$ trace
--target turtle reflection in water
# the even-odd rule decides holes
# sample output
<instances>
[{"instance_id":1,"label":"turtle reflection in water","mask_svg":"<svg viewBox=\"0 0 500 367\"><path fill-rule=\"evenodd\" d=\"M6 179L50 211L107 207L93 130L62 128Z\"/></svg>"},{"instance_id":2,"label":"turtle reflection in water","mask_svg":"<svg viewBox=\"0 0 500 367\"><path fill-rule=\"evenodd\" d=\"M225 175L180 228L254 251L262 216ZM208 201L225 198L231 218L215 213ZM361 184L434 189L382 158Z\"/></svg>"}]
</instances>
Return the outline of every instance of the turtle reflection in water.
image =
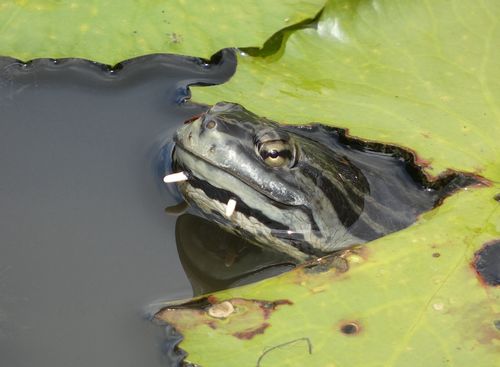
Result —
<instances>
[{"instance_id":1,"label":"turtle reflection in water","mask_svg":"<svg viewBox=\"0 0 500 367\"><path fill-rule=\"evenodd\" d=\"M408 173L409 164L401 158L390 154L355 148L339 142L346 137L337 130L319 125L297 126L285 126L256 115L237 104L222 102L215 105L202 115L185 123L176 133L173 155L173 175L166 175L165 182L176 181L185 200L199 211L202 216L259 246L268 246L299 261L317 257L372 240L406 227L413 223L419 214L434 207L442 197L453 189L470 183L470 178L462 175L450 175L434 189L417 182Z\"/></svg>"}]
</instances>

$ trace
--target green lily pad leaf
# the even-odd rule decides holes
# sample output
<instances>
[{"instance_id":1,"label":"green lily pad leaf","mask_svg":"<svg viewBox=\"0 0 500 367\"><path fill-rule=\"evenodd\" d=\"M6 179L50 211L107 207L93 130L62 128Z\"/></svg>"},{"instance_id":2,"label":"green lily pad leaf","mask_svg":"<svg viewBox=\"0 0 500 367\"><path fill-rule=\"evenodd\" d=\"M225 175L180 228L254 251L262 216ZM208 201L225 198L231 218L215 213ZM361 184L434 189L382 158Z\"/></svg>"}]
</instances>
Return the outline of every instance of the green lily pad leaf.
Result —
<instances>
[{"instance_id":1,"label":"green lily pad leaf","mask_svg":"<svg viewBox=\"0 0 500 367\"><path fill-rule=\"evenodd\" d=\"M185 337L179 346L188 352L187 360L205 366L446 366L495 365L500 348L500 296L498 258L491 257L500 248L500 117L499 50L493 45L500 44L500 4L494 1L474 2L470 0L421 2L380 0L338 1L331 0L316 29L305 29L292 33L279 52L269 57L240 56L239 69L231 81L225 85L195 90L195 99L210 103L222 100L234 101L259 114L286 123L320 122L350 129L350 134L365 139L392 143L412 149L431 178L452 169L483 175L485 184L463 189L444 200L443 204L422 216L415 225L344 253L255 284L216 293L203 299L206 304L203 308L167 306L156 317L170 323ZM493 263L491 270L481 268Z\"/></svg>"},{"instance_id":2,"label":"green lily pad leaf","mask_svg":"<svg viewBox=\"0 0 500 367\"><path fill-rule=\"evenodd\" d=\"M355 1L343 0L330 2L316 28L297 31L290 36L279 58L239 57L239 70L229 83L211 88L194 89L194 99L209 103L225 100L239 103L255 113L286 123L320 122L350 129L350 135L412 148L427 165L429 175L437 175L447 169L455 169L499 178L500 136L500 50L500 3L494 0L478 3L472 0L419 2L407 1Z\"/></svg>"},{"instance_id":3,"label":"green lily pad leaf","mask_svg":"<svg viewBox=\"0 0 500 367\"><path fill-rule=\"evenodd\" d=\"M385 237L362 248L348 251L341 257L349 266L335 266L325 259L326 265L303 267L278 277L247 286L220 292L208 298L209 307L202 309L166 308L156 316L174 325L186 338L179 346L188 352L188 360L204 366L290 366L308 364L314 366L448 366L495 366L500 345L500 331L497 327L500 316L500 288L486 285L472 266L476 251L500 236L500 205L491 197L499 188L466 190L447 199L444 205L424 215L421 221L410 229ZM225 310L217 314L214 309ZM468 208L460 212L456 208Z\"/></svg>"},{"instance_id":4,"label":"green lily pad leaf","mask_svg":"<svg viewBox=\"0 0 500 367\"><path fill-rule=\"evenodd\" d=\"M264 5L259 1L244 1L232 0L221 2L206 0L136 1L132 0L114 1L92 1L20 0L0 3L0 54L24 60L45 57L57 58L80 57L112 65L122 60L145 54L156 53L177 53L208 58L222 48L234 45L252 47L259 46L276 31L315 16L324 4L324 0L287 0L268 2Z\"/></svg>"}]
</instances>

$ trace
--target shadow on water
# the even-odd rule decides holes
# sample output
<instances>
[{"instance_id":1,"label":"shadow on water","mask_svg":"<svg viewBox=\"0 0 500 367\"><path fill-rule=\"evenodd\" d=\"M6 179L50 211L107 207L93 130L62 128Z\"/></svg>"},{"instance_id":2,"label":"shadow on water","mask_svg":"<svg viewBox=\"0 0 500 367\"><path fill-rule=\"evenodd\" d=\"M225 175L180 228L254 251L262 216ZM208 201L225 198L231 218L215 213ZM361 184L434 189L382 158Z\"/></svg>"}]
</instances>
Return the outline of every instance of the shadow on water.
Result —
<instances>
[{"instance_id":1,"label":"shadow on water","mask_svg":"<svg viewBox=\"0 0 500 367\"><path fill-rule=\"evenodd\" d=\"M178 357L175 353L159 355L164 336L158 328L144 320L144 306L159 298L178 298L192 296L191 286L180 263L175 242L175 218L165 214L164 208L176 203L158 177L156 163L160 149L184 120L203 111L207 107L185 102L189 95L188 85L206 85L222 83L234 73L236 60L232 51L224 51L209 62L196 58L167 55L151 55L124 62L112 68L80 59L49 60L41 59L25 63L9 58L0 58L0 234L0 366L162 366L175 364Z\"/></svg>"},{"instance_id":2,"label":"shadow on water","mask_svg":"<svg viewBox=\"0 0 500 367\"><path fill-rule=\"evenodd\" d=\"M193 293L198 296L217 290L246 284L282 273L293 268L293 264L287 256L253 245L240 237L220 229L218 225L205 219L189 214L183 214L176 222L176 237L179 254L181 261L193 287ZM196 227L196 231L191 230Z\"/></svg>"}]
</instances>

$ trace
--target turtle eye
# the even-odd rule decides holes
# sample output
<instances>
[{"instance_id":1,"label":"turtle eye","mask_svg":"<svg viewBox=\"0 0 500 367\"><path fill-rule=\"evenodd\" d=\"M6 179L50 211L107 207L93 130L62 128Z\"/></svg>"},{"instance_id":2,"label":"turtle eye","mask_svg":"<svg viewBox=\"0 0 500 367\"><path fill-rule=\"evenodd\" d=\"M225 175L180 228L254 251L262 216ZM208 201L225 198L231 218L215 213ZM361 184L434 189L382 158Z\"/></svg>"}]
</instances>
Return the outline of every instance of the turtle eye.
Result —
<instances>
[{"instance_id":1,"label":"turtle eye","mask_svg":"<svg viewBox=\"0 0 500 367\"><path fill-rule=\"evenodd\" d=\"M294 156L293 152L293 148L288 142L281 140L274 140L261 143L258 149L258 152L263 160L268 166L273 167L281 167L290 165Z\"/></svg>"}]
</instances>

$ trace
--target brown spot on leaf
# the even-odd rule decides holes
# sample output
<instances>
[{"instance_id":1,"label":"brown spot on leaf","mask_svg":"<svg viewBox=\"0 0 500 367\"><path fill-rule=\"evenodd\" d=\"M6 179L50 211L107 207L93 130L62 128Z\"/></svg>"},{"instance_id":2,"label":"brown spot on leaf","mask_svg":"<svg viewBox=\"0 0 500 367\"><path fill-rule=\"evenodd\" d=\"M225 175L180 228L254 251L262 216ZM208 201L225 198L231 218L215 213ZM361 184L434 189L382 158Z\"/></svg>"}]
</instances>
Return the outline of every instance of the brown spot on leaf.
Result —
<instances>
[{"instance_id":1,"label":"brown spot on leaf","mask_svg":"<svg viewBox=\"0 0 500 367\"><path fill-rule=\"evenodd\" d=\"M218 303L218 301L217 297L213 296L214 295L209 295L206 299L209 303L213 305L214 304Z\"/></svg>"},{"instance_id":2,"label":"brown spot on leaf","mask_svg":"<svg viewBox=\"0 0 500 367\"><path fill-rule=\"evenodd\" d=\"M264 332L266 328L267 329L270 325L269 323L263 323L263 324L256 328L248 330L233 333L233 337L234 336L239 339L248 340L252 339L254 336L265 333Z\"/></svg>"},{"instance_id":3,"label":"brown spot on leaf","mask_svg":"<svg viewBox=\"0 0 500 367\"><path fill-rule=\"evenodd\" d=\"M343 323L341 324L339 329L341 333L345 334L346 335L356 335L360 333L361 329L361 328L358 322L352 321L348 321L350 322Z\"/></svg>"},{"instance_id":4,"label":"brown spot on leaf","mask_svg":"<svg viewBox=\"0 0 500 367\"><path fill-rule=\"evenodd\" d=\"M264 333L267 328L271 325L270 321L272 313L276 312L281 306L294 304L289 300L285 299L280 299L273 301L236 298L228 300L218 300L216 297L211 296L184 303L172 305L166 307L158 312L155 316L155 320L166 322L173 326L176 330L182 334L187 330L192 330L201 327L208 327L218 334L225 335L230 335L240 339L250 339L259 334Z\"/></svg>"},{"instance_id":5,"label":"brown spot on leaf","mask_svg":"<svg viewBox=\"0 0 500 367\"><path fill-rule=\"evenodd\" d=\"M435 258L437 258L441 256L442 255L438 252L435 252L431 255Z\"/></svg>"},{"instance_id":6,"label":"brown spot on leaf","mask_svg":"<svg viewBox=\"0 0 500 367\"><path fill-rule=\"evenodd\" d=\"M476 252L472 265L483 284L491 286L496 286L500 285L500 240L495 240L495 241L485 244L480 250Z\"/></svg>"},{"instance_id":7,"label":"brown spot on leaf","mask_svg":"<svg viewBox=\"0 0 500 367\"><path fill-rule=\"evenodd\" d=\"M272 302L265 302L261 303L261 307L263 312L264 319L267 320L272 313L278 306L285 305L292 305L294 304L290 300L286 300L282 299L284 300L279 300Z\"/></svg>"},{"instance_id":8,"label":"brown spot on leaf","mask_svg":"<svg viewBox=\"0 0 500 367\"><path fill-rule=\"evenodd\" d=\"M332 267L336 269L339 273L343 273L348 271L349 269L349 264L347 260L343 257L342 256L338 256L334 258L332 262Z\"/></svg>"},{"instance_id":9,"label":"brown spot on leaf","mask_svg":"<svg viewBox=\"0 0 500 367\"><path fill-rule=\"evenodd\" d=\"M349 264L343 255L347 252L343 252L342 254L336 254L323 257L312 261L308 263L304 264L303 268L305 273L321 273L329 271L334 269L340 273L346 272L349 268Z\"/></svg>"},{"instance_id":10,"label":"brown spot on leaf","mask_svg":"<svg viewBox=\"0 0 500 367\"><path fill-rule=\"evenodd\" d=\"M480 329L479 328L479 332L477 340L482 344L497 344L500 340L500 328L499 330L500 325L495 324L498 323L496 322L500 323L500 320L495 320L492 325L489 323L485 325L482 325Z\"/></svg>"},{"instance_id":11,"label":"brown spot on leaf","mask_svg":"<svg viewBox=\"0 0 500 367\"><path fill-rule=\"evenodd\" d=\"M470 343L479 343L485 345L500 345L500 331L496 329L494 320L500 320L500 314L495 309L495 298L484 298L475 300L469 299L467 303L456 303L453 301L447 305L448 315L454 314L460 318L460 321L457 325L456 330L462 342L459 344L464 347Z\"/></svg>"},{"instance_id":12,"label":"brown spot on leaf","mask_svg":"<svg viewBox=\"0 0 500 367\"><path fill-rule=\"evenodd\" d=\"M308 289L314 294L323 292L329 289L332 285L332 280L341 281L349 279L349 271L351 267L360 265L368 258L372 251L369 253L365 246L358 246L347 250L339 251L333 254L312 260L297 267L298 271L294 272L293 283Z\"/></svg>"},{"instance_id":13,"label":"brown spot on leaf","mask_svg":"<svg viewBox=\"0 0 500 367\"><path fill-rule=\"evenodd\" d=\"M497 200L495 201L500 202L500 192L498 195L497 193L494 197L494 200Z\"/></svg>"}]
</instances>

